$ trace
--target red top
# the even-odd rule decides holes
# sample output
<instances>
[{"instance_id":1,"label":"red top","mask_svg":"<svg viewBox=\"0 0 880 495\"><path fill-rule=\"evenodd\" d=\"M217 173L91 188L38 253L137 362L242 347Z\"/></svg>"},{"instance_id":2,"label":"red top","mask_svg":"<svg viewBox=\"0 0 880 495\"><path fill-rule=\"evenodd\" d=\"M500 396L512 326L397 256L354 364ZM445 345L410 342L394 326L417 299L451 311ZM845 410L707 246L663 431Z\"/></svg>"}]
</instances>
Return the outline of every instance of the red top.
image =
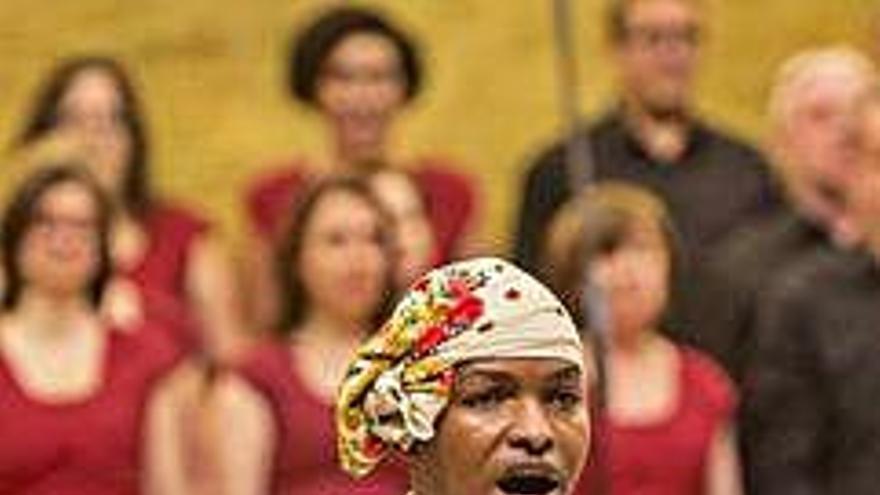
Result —
<instances>
[{"instance_id":1,"label":"red top","mask_svg":"<svg viewBox=\"0 0 880 495\"><path fill-rule=\"evenodd\" d=\"M198 346L199 329L191 311L186 293L186 271L192 259L192 253L195 242L206 235L209 229L208 223L187 210L167 203L157 202L147 213L141 224L147 239L147 245L142 258L128 267L122 267L122 275L135 283L140 290L145 318L156 322L169 333L173 340L184 349L192 350Z\"/></svg>"},{"instance_id":2,"label":"red top","mask_svg":"<svg viewBox=\"0 0 880 495\"><path fill-rule=\"evenodd\" d=\"M732 420L736 406L736 394L732 384L721 369L705 355L693 349L679 347L680 365L680 382L678 404L671 415L658 421L642 425L619 425L612 423L601 426L598 440L607 439L605 443L609 467L607 478L613 495L699 495L704 494L706 463L712 439L720 427ZM591 488L591 482L596 482L602 475L591 457L576 493L582 495L600 492Z\"/></svg>"},{"instance_id":3,"label":"red top","mask_svg":"<svg viewBox=\"0 0 880 495\"><path fill-rule=\"evenodd\" d=\"M208 232L209 227L207 222L185 209L165 203L157 203L148 211L141 224L147 238L147 245L144 256L130 267L123 271L140 286L159 291L185 301L186 279L187 267L191 261L193 247L196 241Z\"/></svg>"},{"instance_id":4,"label":"red top","mask_svg":"<svg viewBox=\"0 0 880 495\"><path fill-rule=\"evenodd\" d=\"M407 492L408 476L399 464L385 465L365 480L353 480L340 468L336 452L336 440L334 406L310 391L297 373L290 345L271 343L255 349L238 372L267 399L272 409L277 437L272 470L272 495L385 495Z\"/></svg>"},{"instance_id":5,"label":"red top","mask_svg":"<svg viewBox=\"0 0 880 495\"><path fill-rule=\"evenodd\" d=\"M146 404L159 378L164 375L178 362L179 354L157 329L140 327L131 331L109 329L103 372L103 381L96 393L81 400L57 404L40 401L29 396L13 375L4 358L0 353L0 475L0 493L22 495L135 495L140 492L141 454L143 449Z\"/></svg>"},{"instance_id":6,"label":"red top","mask_svg":"<svg viewBox=\"0 0 880 495\"><path fill-rule=\"evenodd\" d=\"M426 201L428 212L436 237L440 262L448 261L455 252L458 243L478 217L475 183L469 177L452 171L451 161L436 159L424 159L407 168ZM268 239L275 239L280 233L297 196L312 178L314 173L306 160L299 159L284 167L273 171L259 178L246 193L246 204L250 222L257 233Z\"/></svg>"}]
</instances>

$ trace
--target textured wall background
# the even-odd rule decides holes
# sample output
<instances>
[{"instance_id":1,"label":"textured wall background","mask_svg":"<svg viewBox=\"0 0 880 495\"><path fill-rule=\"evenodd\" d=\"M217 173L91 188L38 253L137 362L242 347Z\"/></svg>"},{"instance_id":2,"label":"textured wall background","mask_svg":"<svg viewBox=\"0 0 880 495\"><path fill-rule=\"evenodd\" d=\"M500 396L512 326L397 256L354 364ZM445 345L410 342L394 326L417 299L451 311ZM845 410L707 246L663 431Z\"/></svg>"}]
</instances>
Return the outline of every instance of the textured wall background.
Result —
<instances>
[{"instance_id":1,"label":"textured wall background","mask_svg":"<svg viewBox=\"0 0 880 495\"><path fill-rule=\"evenodd\" d=\"M207 210L233 238L241 234L240 190L249 178L276 159L296 151L316 152L322 144L322 129L312 114L287 99L282 86L286 44L290 31L330 0L1 0L0 5L0 140L5 146L17 130L40 78L56 58L92 50L116 55L131 67L142 89L155 147L155 182L161 190ZM505 247L518 201L519 184L525 158L559 131L549 0L377 0L355 2L382 7L421 39L429 69L427 90L401 122L398 141L403 154L435 149L458 158L485 183L487 213L485 233L500 248ZM752 139L759 140L763 130L762 110L774 66L797 49L830 42L866 44L869 13L878 6L876 0L716 0L700 86L699 106L715 120ZM600 41L599 15L605 0L576 0L584 111L593 111L608 101L610 70Z\"/></svg>"}]
</instances>

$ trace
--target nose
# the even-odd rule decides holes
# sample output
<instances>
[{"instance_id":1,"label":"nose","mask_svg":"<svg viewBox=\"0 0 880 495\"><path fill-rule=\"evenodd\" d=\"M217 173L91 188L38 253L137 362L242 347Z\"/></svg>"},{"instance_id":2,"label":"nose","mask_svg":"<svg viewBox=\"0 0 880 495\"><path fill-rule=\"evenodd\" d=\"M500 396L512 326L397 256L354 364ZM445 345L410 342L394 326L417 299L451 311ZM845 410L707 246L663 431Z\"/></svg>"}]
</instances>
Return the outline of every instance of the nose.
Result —
<instances>
[{"instance_id":1,"label":"nose","mask_svg":"<svg viewBox=\"0 0 880 495\"><path fill-rule=\"evenodd\" d=\"M540 457L552 450L555 444L552 425L548 412L537 399L524 399L518 407L517 415L509 432L508 441L510 447L524 451L530 456Z\"/></svg>"}]
</instances>

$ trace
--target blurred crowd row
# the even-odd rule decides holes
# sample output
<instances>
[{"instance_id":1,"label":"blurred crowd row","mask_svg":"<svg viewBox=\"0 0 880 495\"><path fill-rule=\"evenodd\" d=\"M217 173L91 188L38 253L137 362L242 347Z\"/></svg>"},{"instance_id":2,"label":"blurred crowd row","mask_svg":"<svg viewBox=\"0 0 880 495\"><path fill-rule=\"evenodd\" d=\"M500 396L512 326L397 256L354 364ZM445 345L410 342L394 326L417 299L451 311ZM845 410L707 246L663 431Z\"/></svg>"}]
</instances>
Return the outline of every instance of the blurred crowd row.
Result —
<instances>
[{"instance_id":1,"label":"blurred crowd row","mask_svg":"<svg viewBox=\"0 0 880 495\"><path fill-rule=\"evenodd\" d=\"M390 161L389 132L400 112L419 92L424 68L409 35L381 13L352 6L328 9L296 35L289 56L289 93L315 111L327 125L327 153L287 158L248 185L242 201L251 229L243 252L232 253L200 213L181 206L151 188L149 139L136 88L123 62L98 55L63 60L45 79L15 141L15 157L3 170L4 211L0 228L0 494L389 494L406 492L406 471L394 464L361 484L350 480L337 468L332 403L347 362L359 342L385 320L395 296L435 265L480 252L481 185L438 152L405 164ZM821 47L794 55L780 68L766 106L771 131L761 151L729 134L693 109L693 88L709 5L697 0L621 0L609 3L604 26L616 65L618 97L603 114L573 124L573 132L535 155L524 179L512 258L556 290L581 325L595 374L592 398L597 439L577 494L870 494L880 482L880 359L880 104L880 82L871 58L848 46Z\"/></svg>"}]
</instances>

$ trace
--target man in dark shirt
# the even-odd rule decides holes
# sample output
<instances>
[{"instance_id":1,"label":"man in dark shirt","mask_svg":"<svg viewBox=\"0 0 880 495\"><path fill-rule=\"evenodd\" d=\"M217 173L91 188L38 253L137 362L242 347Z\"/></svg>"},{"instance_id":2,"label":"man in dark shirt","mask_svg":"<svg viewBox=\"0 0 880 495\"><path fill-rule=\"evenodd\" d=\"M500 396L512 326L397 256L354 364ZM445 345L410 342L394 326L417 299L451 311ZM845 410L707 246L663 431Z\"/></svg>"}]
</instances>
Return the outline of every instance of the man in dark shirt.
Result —
<instances>
[{"instance_id":1,"label":"man in dark shirt","mask_svg":"<svg viewBox=\"0 0 880 495\"><path fill-rule=\"evenodd\" d=\"M755 495L874 495L880 485L880 308L880 124L880 88L875 88L858 104L856 122L858 156L846 189L846 207L862 239L860 251L828 250L802 260L785 271L766 292L758 312L757 348L746 374L745 414L752 427L745 439L752 456L750 475Z\"/></svg>"},{"instance_id":2,"label":"man in dark shirt","mask_svg":"<svg viewBox=\"0 0 880 495\"><path fill-rule=\"evenodd\" d=\"M587 146L593 163L592 177L597 180L618 179L631 181L650 187L666 201L680 234L685 257L698 260L706 250L747 218L767 210L775 201L775 194L762 157L753 149L713 128L694 116L691 107L691 92L703 26L702 2L695 0L624 0L611 3L608 28L621 86L620 104L582 134L573 137L576 146ZM553 213L583 184L574 184L565 163L566 143L559 143L543 153L529 171L526 179L515 241L515 257L520 264L534 270L538 267L542 240Z\"/></svg>"},{"instance_id":3,"label":"man in dark shirt","mask_svg":"<svg viewBox=\"0 0 880 495\"><path fill-rule=\"evenodd\" d=\"M847 122L853 102L869 85L875 75L871 62L863 55L852 49L837 47L804 52L790 59L779 72L769 106L771 125L770 148L781 171L789 204L766 218L738 230L719 246L706 262L701 290L701 304L694 305L699 314L695 319L702 328L700 346L715 355L739 383L743 365L753 346L754 312L763 288L771 283L775 275L803 255L832 244L844 248L854 242L851 221L843 206L843 189L851 167L853 149Z\"/></svg>"}]
</instances>

